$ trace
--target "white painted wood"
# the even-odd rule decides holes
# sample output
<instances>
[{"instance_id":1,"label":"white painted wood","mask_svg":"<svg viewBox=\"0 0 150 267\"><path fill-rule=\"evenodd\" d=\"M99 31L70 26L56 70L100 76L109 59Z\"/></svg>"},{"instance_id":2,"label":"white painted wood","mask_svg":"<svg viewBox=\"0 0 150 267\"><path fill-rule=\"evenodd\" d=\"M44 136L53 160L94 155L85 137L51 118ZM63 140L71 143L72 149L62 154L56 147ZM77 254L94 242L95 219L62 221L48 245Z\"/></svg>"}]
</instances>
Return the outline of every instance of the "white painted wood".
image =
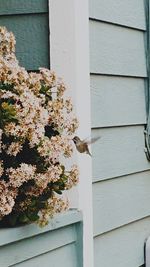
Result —
<instances>
[{"instance_id":1,"label":"white painted wood","mask_svg":"<svg viewBox=\"0 0 150 267\"><path fill-rule=\"evenodd\" d=\"M80 125L78 133L81 138L85 138L90 135L91 131L90 110L90 90L89 67L89 16L88 11L89 9L87 0L68 0L64 1L54 0L56 1L49 0L50 14L50 44L51 66L58 73L62 76L70 88L70 92L73 98ZM84 267L93 267L93 237L92 239L93 231L92 208L92 176L91 159L86 155L81 155L76 153L76 157L80 170L80 180L77 193L76 191L76 206L83 211L83 251ZM85 184L86 186L86 192L85 189Z\"/></svg>"},{"instance_id":2,"label":"white painted wood","mask_svg":"<svg viewBox=\"0 0 150 267\"><path fill-rule=\"evenodd\" d=\"M149 216L150 212L150 171L146 171L148 172L144 172L109 180L96 183L93 184L93 197L94 235L98 235L116 228L134 221L138 220L147 216Z\"/></svg>"},{"instance_id":3,"label":"white painted wood","mask_svg":"<svg viewBox=\"0 0 150 267\"><path fill-rule=\"evenodd\" d=\"M97 19L114 23L121 24L126 26L133 27L144 30L146 29L145 20L145 13L144 0L127 0L123 1L117 0L100 0L102 1L96 0L91 0L89 1L90 5L90 17L93 18Z\"/></svg>"},{"instance_id":4,"label":"white painted wood","mask_svg":"<svg viewBox=\"0 0 150 267\"><path fill-rule=\"evenodd\" d=\"M93 181L97 181L106 179L120 176L145 170L150 169L150 162L147 161L144 150L145 145L144 142L144 126L132 126L128 127L121 127L98 129L92 130L93 136L102 136L97 142L93 144L92 148L93 170Z\"/></svg>"},{"instance_id":5,"label":"white painted wood","mask_svg":"<svg viewBox=\"0 0 150 267\"><path fill-rule=\"evenodd\" d=\"M134 267L141 266L144 262L144 244L145 240L150 234L150 216L140 221L135 222L128 225L107 233L99 236L95 238L95 247L94 251L95 257L95 267L103 266L108 267L112 266L121 267Z\"/></svg>"},{"instance_id":6,"label":"white painted wood","mask_svg":"<svg viewBox=\"0 0 150 267\"><path fill-rule=\"evenodd\" d=\"M145 244L145 265L146 267L150 267L150 236L149 236L146 241Z\"/></svg>"},{"instance_id":7,"label":"white painted wood","mask_svg":"<svg viewBox=\"0 0 150 267\"><path fill-rule=\"evenodd\" d=\"M110 24L102 23L94 21L90 21L90 56L91 64L90 69L92 73L111 74L133 76L137 76L146 77L146 62L144 42L144 33L136 30L124 28L119 26L115 26Z\"/></svg>"},{"instance_id":8,"label":"white painted wood","mask_svg":"<svg viewBox=\"0 0 150 267\"><path fill-rule=\"evenodd\" d=\"M142 124L146 123L146 118L145 95L145 90L144 79L106 76L91 75L91 94L92 116L92 127L103 127L110 126L125 125Z\"/></svg>"}]
</instances>

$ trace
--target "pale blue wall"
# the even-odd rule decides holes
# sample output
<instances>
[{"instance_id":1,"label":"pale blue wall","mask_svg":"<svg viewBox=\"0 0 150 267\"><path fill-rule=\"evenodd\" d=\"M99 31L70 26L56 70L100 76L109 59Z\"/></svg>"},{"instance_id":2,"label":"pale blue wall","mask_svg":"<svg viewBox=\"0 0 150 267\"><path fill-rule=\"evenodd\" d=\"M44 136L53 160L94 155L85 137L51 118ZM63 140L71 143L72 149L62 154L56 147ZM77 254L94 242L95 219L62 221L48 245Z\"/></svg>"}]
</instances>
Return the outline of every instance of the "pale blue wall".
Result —
<instances>
[{"instance_id":1,"label":"pale blue wall","mask_svg":"<svg viewBox=\"0 0 150 267\"><path fill-rule=\"evenodd\" d=\"M94 267L138 267L144 264L144 242L146 238L150 233L150 163L147 161L144 150L144 136L143 131L146 120L145 103L145 97L144 92L145 88L144 79L147 75L146 68L145 45L145 33L146 27L145 22L144 1L140 0L128 0L124 1L116 0L90 0L90 61L91 83L92 125L92 136L100 135L101 139L92 147L93 161L93 188L94 232L94 256L95 262Z\"/></svg>"},{"instance_id":2,"label":"pale blue wall","mask_svg":"<svg viewBox=\"0 0 150 267\"><path fill-rule=\"evenodd\" d=\"M8 267L12 266L21 267L42 267L60 267L58 266L67 267L82 267L82 222L82 218L81 213L74 210L61 215L51 219L49 225L44 228L40 228L33 224L21 227L12 228L0 229L0 267Z\"/></svg>"}]
</instances>

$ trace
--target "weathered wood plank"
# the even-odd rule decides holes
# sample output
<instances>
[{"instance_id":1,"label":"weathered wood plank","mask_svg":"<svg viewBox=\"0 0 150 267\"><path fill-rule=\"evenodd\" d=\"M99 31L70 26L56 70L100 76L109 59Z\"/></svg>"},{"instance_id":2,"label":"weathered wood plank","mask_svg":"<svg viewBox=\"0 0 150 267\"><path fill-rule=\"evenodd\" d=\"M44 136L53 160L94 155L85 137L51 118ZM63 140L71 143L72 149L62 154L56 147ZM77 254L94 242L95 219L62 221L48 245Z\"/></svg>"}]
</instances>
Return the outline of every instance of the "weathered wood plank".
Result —
<instances>
[{"instance_id":1,"label":"weathered wood plank","mask_svg":"<svg viewBox=\"0 0 150 267\"><path fill-rule=\"evenodd\" d=\"M93 181L97 181L120 176L141 171L145 170L150 169L150 163L147 161L144 150L145 145L144 142L144 127L140 126L132 126L128 127L118 127L112 128L96 129L92 130L92 136L102 136L97 142L93 144L92 148L93 170Z\"/></svg>"},{"instance_id":2,"label":"weathered wood plank","mask_svg":"<svg viewBox=\"0 0 150 267\"><path fill-rule=\"evenodd\" d=\"M70 225L70 226L58 229L54 231L47 232L37 236L22 240L21 241L9 244L0 248L0 262L1 266L6 267L10 266L8 265L13 265L29 259L58 248L72 243L76 241L76 234L75 227L74 225ZM8 250L9 252L9 258L8 255Z\"/></svg>"},{"instance_id":3,"label":"weathered wood plank","mask_svg":"<svg viewBox=\"0 0 150 267\"><path fill-rule=\"evenodd\" d=\"M102 1L95 0L91 0L89 1L90 7L90 17L92 18L119 24L144 30L146 29L145 20L145 13L144 0L128 0L124 1L116 0L100 0Z\"/></svg>"},{"instance_id":4,"label":"weathered wood plank","mask_svg":"<svg viewBox=\"0 0 150 267\"><path fill-rule=\"evenodd\" d=\"M48 0L37 0L39 1L31 0L26 0L28 1L20 0L6 0L4 1L0 1L0 15L4 15L19 14L23 14L28 13L26 14L35 13L41 13L48 12Z\"/></svg>"},{"instance_id":5,"label":"weathered wood plank","mask_svg":"<svg viewBox=\"0 0 150 267\"><path fill-rule=\"evenodd\" d=\"M93 200L94 222L94 235L98 235L111 230L117 228L121 226L148 216L149 216L150 212L150 171L146 171L148 172L139 173L119 178L115 179L108 180L93 184Z\"/></svg>"},{"instance_id":6,"label":"weathered wood plank","mask_svg":"<svg viewBox=\"0 0 150 267\"><path fill-rule=\"evenodd\" d=\"M144 262L144 244L145 240L150 234L150 217L145 219L128 225L107 233L99 236L95 238L94 252L95 256L95 267L103 266L108 267L112 266L127 267L132 267L141 266Z\"/></svg>"},{"instance_id":7,"label":"weathered wood plank","mask_svg":"<svg viewBox=\"0 0 150 267\"><path fill-rule=\"evenodd\" d=\"M146 118L145 95L145 90L144 79L128 78L97 75L91 75L91 95L92 117L92 127L103 127L110 126L125 125L142 124L146 123Z\"/></svg>"},{"instance_id":8,"label":"weathered wood plank","mask_svg":"<svg viewBox=\"0 0 150 267\"><path fill-rule=\"evenodd\" d=\"M40 266L47 267L59 267L57 266L66 267L78 267L78 263L76 255L76 248L75 244L70 244L55 250L48 253L43 254L34 258L28 260L18 264L13 265L12 267L42 267Z\"/></svg>"},{"instance_id":9,"label":"weathered wood plank","mask_svg":"<svg viewBox=\"0 0 150 267\"><path fill-rule=\"evenodd\" d=\"M91 63L90 69L91 73L111 74L118 75L135 76L146 77L147 73L146 72L146 62L144 42L144 33L136 30L124 28L122 27L94 21L90 21L90 59Z\"/></svg>"},{"instance_id":10,"label":"weathered wood plank","mask_svg":"<svg viewBox=\"0 0 150 267\"><path fill-rule=\"evenodd\" d=\"M38 15L6 16L0 16L0 24L1 26L5 26L11 31L15 34L16 40L16 47L17 57L21 64L29 70L36 70L40 67L44 66L45 67L49 67L49 32L48 19L48 15L44 14L36 14Z\"/></svg>"}]
</instances>

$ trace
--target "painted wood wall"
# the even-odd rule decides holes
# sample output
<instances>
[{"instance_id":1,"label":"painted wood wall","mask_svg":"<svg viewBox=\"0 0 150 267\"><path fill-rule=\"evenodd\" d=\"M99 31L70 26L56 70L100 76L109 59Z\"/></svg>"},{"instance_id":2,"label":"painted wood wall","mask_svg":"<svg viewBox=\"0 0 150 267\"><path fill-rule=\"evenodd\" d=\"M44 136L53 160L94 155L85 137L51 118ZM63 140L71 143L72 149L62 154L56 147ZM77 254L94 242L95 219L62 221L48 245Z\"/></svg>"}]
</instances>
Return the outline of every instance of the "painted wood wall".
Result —
<instances>
[{"instance_id":1,"label":"painted wood wall","mask_svg":"<svg viewBox=\"0 0 150 267\"><path fill-rule=\"evenodd\" d=\"M71 210L66 213L54 218L47 227L41 229L35 225L31 225L9 229L0 229L0 267L11 267L9 266L18 267L60 267L58 266L67 267L83 267L82 228L82 217L81 213L75 210ZM39 67L49 67L50 63L49 60L50 56L49 53L50 49L49 38L49 17L48 0L8 0L2 1L0 0L0 25L6 27L15 34L17 44L16 45L16 53L21 65L25 67L28 70L37 71Z\"/></svg>"},{"instance_id":2,"label":"painted wood wall","mask_svg":"<svg viewBox=\"0 0 150 267\"><path fill-rule=\"evenodd\" d=\"M26 1L22 0L6 0L4 1L0 1L0 25L5 26L11 31L15 34L16 40L16 51L17 57L20 62L20 64L29 70L36 70L40 67L49 67L49 57L50 59L49 52L49 28L48 0L37 0L39 1L31 0Z\"/></svg>"},{"instance_id":3,"label":"painted wood wall","mask_svg":"<svg viewBox=\"0 0 150 267\"><path fill-rule=\"evenodd\" d=\"M146 30L144 0L128 0L124 1L116 0L90 0L90 62L92 121L92 136L102 136L99 141L93 145L92 149L93 157L93 213L94 223L94 267L138 267L144 265L144 242L146 237L150 235L150 163L147 161L144 150L144 125L146 121L145 102L145 79L147 75L146 67L145 44L145 34Z\"/></svg>"},{"instance_id":4,"label":"painted wood wall","mask_svg":"<svg viewBox=\"0 0 150 267\"><path fill-rule=\"evenodd\" d=\"M7 229L0 229L0 267L60 267L58 266L67 267L82 267L82 222L81 224L82 217L80 213L75 211L71 211L65 214L55 217L49 224L47 227L41 229L34 224L26 226Z\"/></svg>"}]
</instances>

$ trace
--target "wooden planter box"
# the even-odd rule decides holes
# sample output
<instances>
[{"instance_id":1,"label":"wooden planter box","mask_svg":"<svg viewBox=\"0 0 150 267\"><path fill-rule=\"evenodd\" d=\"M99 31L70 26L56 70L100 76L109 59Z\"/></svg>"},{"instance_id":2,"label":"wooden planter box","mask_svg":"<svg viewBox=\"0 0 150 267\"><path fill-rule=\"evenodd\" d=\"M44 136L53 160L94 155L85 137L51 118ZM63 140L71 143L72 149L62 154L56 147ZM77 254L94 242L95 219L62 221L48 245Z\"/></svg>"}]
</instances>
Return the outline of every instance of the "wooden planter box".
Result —
<instances>
[{"instance_id":1,"label":"wooden planter box","mask_svg":"<svg viewBox=\"0 0 150 267\"><path fill-rule=\"evenodd\" d=\"M82 267L82 217L81 213L75 210L70 210L64 214L55 217L55 219L52 219L48 226L44 228L40 228L34 224L15 228L0 229L0 267L8 267L12 266L21 267L60 267Z\"/></svg>"}]
</instances>

